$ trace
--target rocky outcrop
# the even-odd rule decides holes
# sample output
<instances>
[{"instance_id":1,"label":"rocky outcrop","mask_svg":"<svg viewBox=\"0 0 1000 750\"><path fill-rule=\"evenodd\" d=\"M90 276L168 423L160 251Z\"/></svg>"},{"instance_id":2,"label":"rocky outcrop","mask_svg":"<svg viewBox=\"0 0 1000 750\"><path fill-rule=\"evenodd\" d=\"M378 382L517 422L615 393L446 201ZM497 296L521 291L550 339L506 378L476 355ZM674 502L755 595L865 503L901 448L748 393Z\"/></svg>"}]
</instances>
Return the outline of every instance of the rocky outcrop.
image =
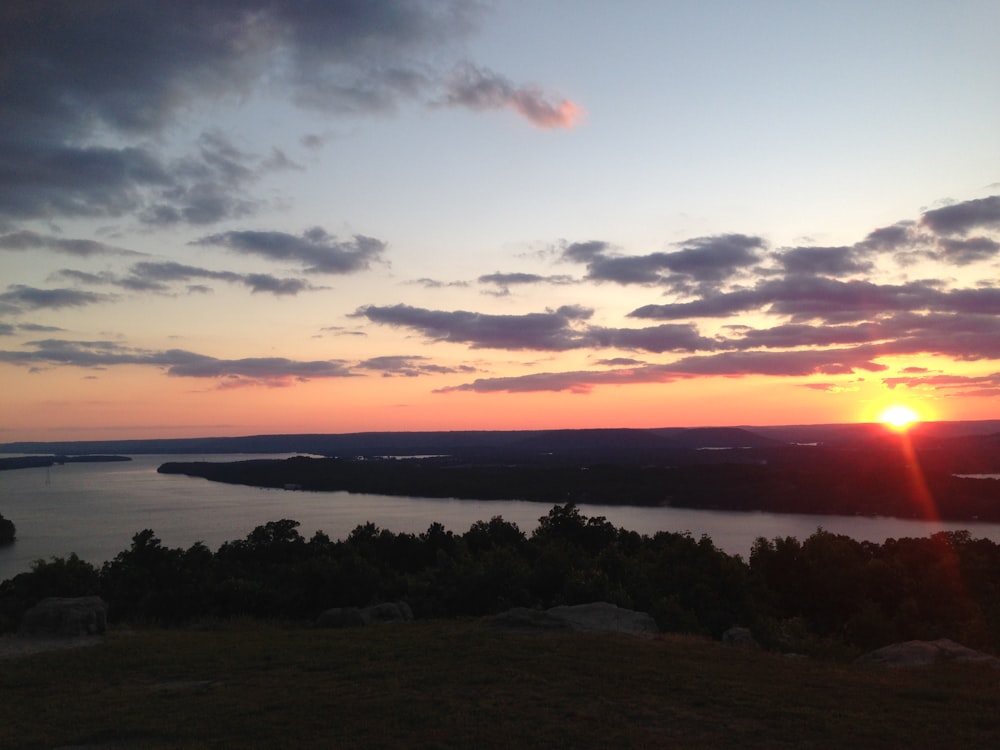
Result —
<instances>
[{"instance_id":1,"label":"rocky outcrop","mask_svg":"<svg viewBox=\"0 0 1000 750\"><path fill-rule=\"evenodd\" d=\"M494 617L493 622L498 627L517 629L566 630L598 632L615 632L643 636L648 636L659 632L655 622L649 614L621 608L607 602L597 602L586 604L554 607L544 611L525 608L513 608Z\"/></svg>"},{"instance_id":2,"label":"rocky outcrop","mask_svg":"<svg viewBox=\"0 0 1000 750\"><path fill-rule=\"evenodd\" d=\"M413 613L409 605L405 602L387 602L363 608L351 607L345 607L331 608L321 613L315 623L316 627L329 628L355 627L380 622L408 621L414 619Z\"/></svg>"},{"instance_id":3,"label":"rocky outcrop","mask_svg":"<svg viewBox=\"0 0 1000 750\"><path fill-rule=\"evenodd\" d=\"M885 667L909 667L943 663L952 663L959 662L985 664L994 668L1000 668L1000 659L964 646L948 639L941 639L933 641L922 641L916 640L889 645L861 656L856 661L858 665Z\"/></svg>"},{"instance_id":4,"label":"rocky outcrop","mask_svg":"<svg viewBox=\"0 0 1000 750\"><path fill-rule=\"evenodd\" d=\"M73 637L99 635L104 633L106 629L107 605L100 597L94 596L67 598L52 597L44 599L25 613L20 624L18 634L22 636L65 637Z\"/></svg>"}]
</instances>

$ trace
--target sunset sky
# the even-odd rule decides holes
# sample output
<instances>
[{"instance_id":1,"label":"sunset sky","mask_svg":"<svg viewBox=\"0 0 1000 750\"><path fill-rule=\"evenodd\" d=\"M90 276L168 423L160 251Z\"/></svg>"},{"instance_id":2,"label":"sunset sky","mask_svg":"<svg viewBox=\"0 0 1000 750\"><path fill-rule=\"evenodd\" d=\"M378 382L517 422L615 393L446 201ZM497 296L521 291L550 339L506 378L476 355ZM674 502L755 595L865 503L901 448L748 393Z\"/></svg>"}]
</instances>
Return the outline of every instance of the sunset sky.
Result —
<instances>
[{"instance_id":1,"label":"sunset sky","mask_svg":"<svg viewBox=\"0 0 1000 750\"><path fill-rule=\"evenodd\" d=\"M811 2L454 0L14 1L0 3L0 442L356 431L795 424L871 421L890 403L908 404L926 419L999 419L1000 407L1000 4L994 0Z\"/></svg>"}]
</instances>

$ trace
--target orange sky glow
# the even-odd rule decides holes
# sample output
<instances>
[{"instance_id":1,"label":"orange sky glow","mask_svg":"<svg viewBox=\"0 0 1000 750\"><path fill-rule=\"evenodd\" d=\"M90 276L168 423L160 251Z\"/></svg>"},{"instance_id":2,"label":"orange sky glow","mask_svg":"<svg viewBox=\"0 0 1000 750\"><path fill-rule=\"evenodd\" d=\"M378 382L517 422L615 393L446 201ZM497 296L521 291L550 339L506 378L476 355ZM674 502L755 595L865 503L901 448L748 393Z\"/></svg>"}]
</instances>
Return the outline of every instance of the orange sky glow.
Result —
<instances>
[{"instance_id":1,"label":"orange sky glow","mask_svg":"<svg viewBox=\"0 0 1000 750\"><path fill-rule=\"evenodd\" d=\"M566 4L413 0L408 3L175 3L42 4L0 17L8 43L0 54L0 442L385 431L874 423L891 404L907 405L923 420L1000 420L1000 100L997 95L999 4L938 5L737 4L724 12L701 2L574 5L569 36Z\"/></svg>"}]
</instances>

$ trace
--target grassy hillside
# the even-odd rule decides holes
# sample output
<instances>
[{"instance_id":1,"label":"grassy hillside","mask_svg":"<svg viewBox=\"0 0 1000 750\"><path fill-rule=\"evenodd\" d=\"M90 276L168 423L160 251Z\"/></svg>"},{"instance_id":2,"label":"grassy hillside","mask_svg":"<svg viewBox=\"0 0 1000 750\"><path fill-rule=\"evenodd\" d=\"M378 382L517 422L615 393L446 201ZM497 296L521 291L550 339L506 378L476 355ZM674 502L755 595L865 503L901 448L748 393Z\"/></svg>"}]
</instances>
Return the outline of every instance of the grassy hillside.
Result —
<instances>
[{"instance_id":1,"label":"grassy hillside","mask_svg":"<svg viewBox=\"0 0 1000 750\"><path fill-rule=\"evenodd\" d=\"M551 633L528 635L498 631L482 620L429 620L349 630L325 631L245 621L195 629L115 631L98 647L40 654L3 662L0 672L0 747L159 748L382 747L386 748L675 747L772 748L776 747L929 748L993 746L1000 731L1000 681L995 670L972 666L879 671L727 648L709 640L667 635L648 640L598 634Z\"/></svg>"}]
</instances>

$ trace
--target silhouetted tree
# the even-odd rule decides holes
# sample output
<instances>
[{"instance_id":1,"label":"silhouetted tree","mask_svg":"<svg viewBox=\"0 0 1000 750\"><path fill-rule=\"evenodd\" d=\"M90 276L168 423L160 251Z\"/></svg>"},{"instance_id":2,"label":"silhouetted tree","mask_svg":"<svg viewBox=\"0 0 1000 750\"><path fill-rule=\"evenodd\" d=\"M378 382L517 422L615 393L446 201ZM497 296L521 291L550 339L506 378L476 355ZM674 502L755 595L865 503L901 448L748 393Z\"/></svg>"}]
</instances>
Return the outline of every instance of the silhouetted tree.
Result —
<instances>
[{"instance_id":1,"label":"silhouetted tree","mask_svg":"<svg viewBox=\"0 0 1000 750\"><path fill-rule=\"evenodd\" d=\"M0 514L0 545L10 544L14 542L16 538L16 528L13 522Z\"/></svg>"}]
</instances>

